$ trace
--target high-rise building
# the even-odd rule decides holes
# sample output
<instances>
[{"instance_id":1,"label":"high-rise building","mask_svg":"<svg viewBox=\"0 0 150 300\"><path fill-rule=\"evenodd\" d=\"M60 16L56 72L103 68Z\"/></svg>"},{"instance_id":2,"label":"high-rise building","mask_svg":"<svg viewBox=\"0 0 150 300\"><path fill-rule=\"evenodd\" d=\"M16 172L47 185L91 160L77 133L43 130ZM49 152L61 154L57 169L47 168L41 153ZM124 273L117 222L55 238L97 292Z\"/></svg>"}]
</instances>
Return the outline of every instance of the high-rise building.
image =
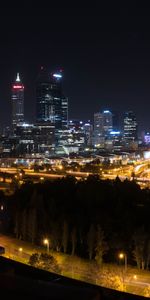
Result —
<instances>
[{"instance_id":1,"label":"high-rise building","mask_svg":"<svg viewBox=\"0 0 150 300\"><path fill-rule=\"evenodd\" d=\"M103 143L104 143L105 140L109 135L112 130L113 127L112 122L112 113L108 110L104 110L102 113L100 112L94 114L94 128L95 144L97 145Z\"/></svg>"},{"instance_id":2,"label":"high-rise building","mask_svg":"<svg viewBox=\"0 0 150 300\"><path fill-rule=\"evenodd\" d=\"M68 120L68 99L63 95L62 88L62 76L61 72L57 73L54 73L50 75L42 68L42 69L36 84L36 108L37 106L36 115L37 113L36 118L37 123L42 123L49 122L54 125L56 130L59 129L65 129L67 128Z\"/></svg>"},{"instance_id":3,"label":"high-rise building","mask_svg":"<svg viewBox=\"0 0 150 300\"><path fill-rule=\"evenodd\" d=\"M44 124L37 125L29 124L23 123L25 124L17 125L15 128L15 137L18 138L18 143L16 147L15 144L13 148L15 153L25 154L29 154L33 153L37 154L37 153L46 155L50 155L54 146L54 126L50 124Z\"/></svg>"},{"instance_id":4,"label":"high-rise building","mask_svg":"<svg viewBox=\"0 0 150 300\"><path fill-rule=\"evenodd\" d=\"M137 126L137 122L135 114L131 111L129 111L125 113L124 120L124 140L127 142L134 142L138 140Z\"/></svg>"},{"instance_id":5,"label":"high-rise building","mask_svg":"<svg viewBox=\"0 0 150 300\"><path fill-rule=\"evenodd\" d=\"M12 86L12 93L11 97L12 107L12 125L13 129L14 129L16 125L23 123L24 119L24 86L21 81L19 75L19 73L17 73L17 76L15 81Z\"/></svg>"}]
</instances>

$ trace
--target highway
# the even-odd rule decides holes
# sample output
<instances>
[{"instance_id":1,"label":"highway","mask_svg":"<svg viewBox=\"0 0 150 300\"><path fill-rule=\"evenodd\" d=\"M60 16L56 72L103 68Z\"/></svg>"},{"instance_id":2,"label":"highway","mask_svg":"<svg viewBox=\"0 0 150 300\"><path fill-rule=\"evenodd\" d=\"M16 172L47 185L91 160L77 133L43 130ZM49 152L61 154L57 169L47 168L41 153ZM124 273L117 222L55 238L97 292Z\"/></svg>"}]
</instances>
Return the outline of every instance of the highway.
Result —
<instances>
[{"instance_id":1,"label":"highway","mask_svg":"<svg viewBox=\"0 0 150 300\"><path fill-rule=\"evenodd\" d=\"M135 165L129 165L112 167L111 165L109 169L100 168L101 172L100 175L102 179L114 179L118 176L122 181L126 179L132 180L134 178L136 181L142 188L146 186L150 186L150 161L148 160L143 161L143 160L138 162L137 161ZM26 176L30 177L41 182L45 179L54 179L61 178L67 175L72 175L76 177L78 179L82 178L86 178L94 173L90 172L83 172L70 170L65 172L65 169L60 172L59 168L54 171L57 173L49 173L45 171L34 171L34 169L24 168L22 174L19 170L19 168L10 167L6 168L7 167L1 167L0 170L1 175L0 176L0 181L3 181L2 173L6 177L5 180L6 182L10 182L10 178L7 178L7 174L10 176L15 176L17 180L23 180L23 177Z\"/></svg>"}]
</instances>

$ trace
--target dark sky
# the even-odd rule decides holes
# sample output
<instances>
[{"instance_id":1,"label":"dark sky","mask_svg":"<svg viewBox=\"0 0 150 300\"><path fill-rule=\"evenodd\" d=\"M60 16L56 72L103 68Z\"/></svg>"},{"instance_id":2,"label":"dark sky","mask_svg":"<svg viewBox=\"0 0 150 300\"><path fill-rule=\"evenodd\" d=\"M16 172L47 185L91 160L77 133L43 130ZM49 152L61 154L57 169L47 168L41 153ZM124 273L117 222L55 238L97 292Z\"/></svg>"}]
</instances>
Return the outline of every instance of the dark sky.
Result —
<instances>
[{"instance_id":1,"label":"dark sky","mask_svg":"<svg viewBox=\"0 0 150 300\"><path fill-rule=\"evenodd\" d=\"M70 1L70 6L65 2L49 1L40 1L40 5L33 1L19 2L10 7L10 4L1 7L0 14L0 103L1 107L0 114L0 125L8 124L10 119L11 105L10 96L11 88L11 84L15 77L16 72L20 72L23 81L25 85L25 117L27 121L32 121L35 113L35 81L41 65L45 66L50 72L58 68L64 68L64 90L65 94L69 99L69 118L93 119L93 113L105 108L122 113L127 110L133 110L136 114L140 125L140 129L150 130L150 13L150 9L146 1L103 1L92 2L91 6L84 5L80 3ZM100 4L105 2L105 6Z\"/></svg>"}]
</instances>

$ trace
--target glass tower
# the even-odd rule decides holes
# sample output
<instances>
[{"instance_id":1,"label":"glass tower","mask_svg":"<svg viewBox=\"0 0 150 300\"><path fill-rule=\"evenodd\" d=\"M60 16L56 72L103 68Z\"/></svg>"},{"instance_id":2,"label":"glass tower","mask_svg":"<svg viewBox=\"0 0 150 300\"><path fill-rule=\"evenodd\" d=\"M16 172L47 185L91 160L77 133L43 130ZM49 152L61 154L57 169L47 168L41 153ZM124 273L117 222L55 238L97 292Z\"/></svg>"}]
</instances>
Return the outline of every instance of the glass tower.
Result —
<instances>
[{"instance_id":1,"label":"glass tower","mask_svg":"<svg viewBox=\"0 0 150 300\"><path fill-rule=\"evenodd\" d=\"M111 131L113 127L112 120L112 113L110 111L106 110L105 110L101 113L99 112L94 114L94 130L96 135L103 137L107 137Z\"/></svg>"},{"instance_id":2,"label":"glass tower","mask_svg":"<svg viewBox=\"0 0 150 300\"><path fill-rule=\"evenodd\" d=\"M63 95L62 88L62 81L61 83L62 77L61 72L52 74L49 77L48 75L42 67L41 72L36 84L36 119L37 123L42 123L49 122L55 126L55 129L65 129L67 128L68 120L68 99Z\"/></svg>"}]
</instances>

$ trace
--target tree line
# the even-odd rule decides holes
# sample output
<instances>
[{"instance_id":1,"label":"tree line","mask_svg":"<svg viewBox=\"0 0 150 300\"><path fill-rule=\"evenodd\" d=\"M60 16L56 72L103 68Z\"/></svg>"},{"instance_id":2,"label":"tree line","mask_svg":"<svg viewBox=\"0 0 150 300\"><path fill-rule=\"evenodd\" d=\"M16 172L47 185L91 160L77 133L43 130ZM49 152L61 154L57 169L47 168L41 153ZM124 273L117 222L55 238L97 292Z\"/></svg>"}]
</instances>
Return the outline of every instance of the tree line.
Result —
<instances>
[{"instance_id":1,"label":"tree line","mask_svg":"<svg viewBox=\"0 0 150 300\"><path fill-rule=\"evenodd\" d=\"M31 183L26 183L16 190L13 196L6 197L7 204L9 229L7 229L10 233L14 234L16 238L28 241L34 244L42 244L44 237L49 239L51 249L74 255L78 255L85 258L94 259L100 264L104 261L109 262L118 262L118 255L119 251L124 251L128 256L128 261L133 264L135 260L139 268L149 268L150 262L150 225L149 221L150 201L150 189L141 189L135 181L127 181L121 182L119 178L112 180L102 180L96 175L91 175L85 180L78 180L71 176L66 177L52 181L47 181L35 184Z\"/></svg>"}]
</instances>

